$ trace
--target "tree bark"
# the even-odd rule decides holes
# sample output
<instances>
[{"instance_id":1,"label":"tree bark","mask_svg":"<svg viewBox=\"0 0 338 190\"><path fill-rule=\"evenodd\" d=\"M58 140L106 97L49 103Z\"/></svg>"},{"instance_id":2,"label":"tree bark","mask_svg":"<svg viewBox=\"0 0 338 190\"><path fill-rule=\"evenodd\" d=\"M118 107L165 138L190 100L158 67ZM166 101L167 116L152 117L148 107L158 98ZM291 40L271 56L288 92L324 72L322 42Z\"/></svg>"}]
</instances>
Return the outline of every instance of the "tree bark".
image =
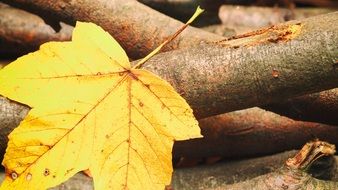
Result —
<instances>
[{"instance_id":1,"label":"tree bark","mask_svg":"<svg viewBox=\"0 0 338 190\"><path fill-rule=\"evenodd\" d=\"M269 105L263 106L263 108L274 112L297 120L318 122L323 123L334 125L338 125L338 88L320 92L294 98L285 101L279 102L274 103Z\"/></svg>"},{"instance_id":2,"label":"tree bark","mask_svg":"<svg viewBox=\"0 0 338 190\"><path fill-rule=\"evenodd\" d=\"M297 149L307 142L316 138L338 145L338 126L332 126L323 124L307 122L297 121L257 108L252 108L245 110L237 111L199 120L199 124L204 138L175 142L174 147L174 157L202 158L212 156L221 156L225 158L233 158L272 154L272 153L281 152L286 150Z\"/></svg>"},{"instance_id":3,"label":"tree bark","mask_svg":"<svg viewBox=\"0 0 338 190\"><path fill-rule=\"evenodd\" d=\"M71 39L72 27L62 24L62 28L60 32L56 33L54 31L51 27L45 24L42 19L37 16L18 9L13 8L0 3L0 52L2 58L12 56L19 56L38 49L41 44L50 41L68 41Z\"/></svg>"},{"instance_id":4,"label":"tree bark","mask_svg":"<svg viewBox=\"0 0 338 190\"><path fill-rule=\"evenodd\" d=\"M299 21L290 22L237 37L231 40L218 43L207 43L192 47L160 54L149 60L145 68L159 75L175 87L193 108L198 118L214 115L230 111L237 110L278 101L305 94L337 87L338 83L337 67L338 53L338 25L334 24L338 21L338 12L336 12Z\"/></svg>"},{"instance_id":5,"label":"tree bark","mask_svg":"<svg viewBox=\"0 0 338 190\"><path fill-rule=\"evenodd\" d=\"M131 58L136 59L144 56L154 49L184 24L156 11L134 0L99 0L94 3L90 0L77 0L73 1L51 0L1 0L9 4L32 12L46 18L59 19L64 22L69 24L74 25L77 20L82 21L93 22L99 25L111 34L123 47ZM219 40L221 37L193 27L189 27L173 42L164 48L164 51L175 49L179 47L188 47L199 43L204 40Z\"/></svg>"}]
</instances>

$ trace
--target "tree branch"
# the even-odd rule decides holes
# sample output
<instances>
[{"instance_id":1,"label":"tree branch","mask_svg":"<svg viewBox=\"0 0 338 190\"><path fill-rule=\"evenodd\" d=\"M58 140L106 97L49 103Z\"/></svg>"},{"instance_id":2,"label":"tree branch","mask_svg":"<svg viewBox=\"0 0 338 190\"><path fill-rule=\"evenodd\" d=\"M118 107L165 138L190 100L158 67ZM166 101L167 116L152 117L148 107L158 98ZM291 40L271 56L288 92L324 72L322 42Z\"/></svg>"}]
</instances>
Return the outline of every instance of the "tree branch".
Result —
<instances>
[{"instance_id":1,"label":"tree branch","mask_svg":"<svg viewBox=\"0 0 338 190\"><path fill-rule=\"evenodd\" d=\"M228 113L199 120L199 124L204 137L199 139L193 139L186 141L179 141L174 143L174 157L202 158L212 156L221 156L225 158L233 158L272 154L272 153L281 152L286 150L297 149L307 142L316 138L327 141L334 144L338 144L338 127L323 124L307 122L297 121L257 108L242 110Z\"/></svg>"},{"instance_id":2,"label":"tree branch","mask_svg":"<svg viewBox=\"0 0 338 190\"><path fill-rule=\"evenodd\" d=\"M99 25L111 34L123 47L131 58L140 58L146 55L154 49L184 24L156 11L134 0L99 0L95 2L88 0L75 0L71 1L55 0L0 0L11 5L34 13L44 18L58 19L73 26L76 20L83 21L93 22ZM164 48L164 51L175 49L179 47L187 47L198 44L203 40L219 40L221 37L193 27L189 27L173 42Z\"/></svg>"},{"instance_id":3,"label":"tree branch","mask_svg":"<svg viewBox=\"0 0 338 190\"><path fill-rule=\"evenodd\" d=\"M192 47L159 54L148 61L147 69L157 74L169 82L177 89L193 108L197 117L201 118L226 112L274 102L305 94L337 87L338 83L338 69L335 65L338 58L338 44L338 25L335 24L338 18L338 12L336 12L299 21L294 21L246 34L221 43L207 43Z\"/></svg>"},{"instance_id":4,"label":"tree branch","mask_svg":"<svg viewBox=\"0 0 338 190\"><path fill-rule=\"evenodd\" d=\"M280 102L276 102L269 105L263 106L263 108L288 117L299 120L306 121L310 121L324 123L334 125L338 125L338 119L337 115L338 111L338 88L320 92L294 98L284 101Z\"/></svg>"},{"instance_id":5,"label":"tree branch","mask_svg":"<svg viewBox=\"0 0 338 190\"><path fill-rule=\"evenodd\" d=\"M56 34L51 27L45 24L42 19L37 16L18 9L13 8L0 3L0 50L1 56L15 56L22 55L29 52L37 50L41 44L50 41L68 41L71 39L72 27L62 24L62 30Z\"/></svg>"}]
</instances>

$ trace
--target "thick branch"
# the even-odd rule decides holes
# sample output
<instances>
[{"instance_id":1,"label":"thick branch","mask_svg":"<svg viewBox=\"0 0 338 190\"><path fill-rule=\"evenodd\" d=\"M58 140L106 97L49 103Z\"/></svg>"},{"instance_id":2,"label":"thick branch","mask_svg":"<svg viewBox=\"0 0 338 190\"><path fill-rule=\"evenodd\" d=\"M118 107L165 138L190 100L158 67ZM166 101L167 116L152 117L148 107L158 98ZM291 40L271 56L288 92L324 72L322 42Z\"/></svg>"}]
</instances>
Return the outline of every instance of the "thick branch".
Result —
<instances>
[{"instance_id":1,"label":"thick branch","mask_svg":"<svg viewBox=\"0 0 338 190\"><path fill-rule=\"evenodd\" d=\"M299 22L295 21L247 34L219 44L208 43L193 47L159 54L148 61L147 68L170 82L187 100L194 109L196 114L199 118L226 112L274 102L300 95L306 94L316 91L320 91L337 87L338 83L338 69L336 61L338 60L338 31L338 25L334 24L338 21L338 12L307 19Z\"/></svg>"},{"instance_id":2,"label":"thick branch","mask_svg":"<svg viewBox=\"0 0 338 190\"><path fill-rule=\"evenodd\" d=\"M263 107L266 109L294 119L305 121L311 121L330 124L334 125L338 125L338 88L329 90L298 97L284 101L274 103Z\"/></svg>"},{"instance_id":3,"label":"thick branch","mask_svg":"<svg viewBox=\"0 0 338 190\"><path fill-rule=\"evenodd\" d=\"M131 58L139 58L144 56L154 49L167 38L183 25L182 23L158 12L134 0L99 0L94 3L90 0L76 0L72 1L54 0L1 0L12 5L32 12L45 17L57 18L67 23L74 25L76 20L94 22L102 27L117 39ZM198 44L202 40L215 40L221 38L218 36L193 27L188 27L175 41L165 48L165 50L177 49L179 47L187 47Z\"/></svg>"},{"instance_id":4,"label":"thick branch","mask_svg":"<svg viewBox=\"0 0 338 190\"><path fill-rule=\"evenodd\" d=\"M240 157L246 157L256 155L265 155L282 151L299 148L304 144L312 139L317 138L330 142L334 144L338 144L338 127L323 124L299 121L295 121L279 115L256 108L253 108L245 110L237 111L199 120L199 124L201 128L204 138L185 141L181 141L175 142L174 149L174 156L181 156L191 158L193 157L198 158L212 156L220 156L229 158Z\"/></svg>"},{"instance_id":5,"label":"thick branch","mask_svg":"<svg viewBox=\"0 0 338 190\"><path fill-rule=\"evenodd\" d=\"M12 55L21 55L33 51L37 50L40 45L48 41L66 41L71 39L72 27L62 24L62 30L56 34L51 27L45 24L42 19L34 15L21 10L10 7L0 3L0 52L2 57Z\"/></svg>"}]
</instances>

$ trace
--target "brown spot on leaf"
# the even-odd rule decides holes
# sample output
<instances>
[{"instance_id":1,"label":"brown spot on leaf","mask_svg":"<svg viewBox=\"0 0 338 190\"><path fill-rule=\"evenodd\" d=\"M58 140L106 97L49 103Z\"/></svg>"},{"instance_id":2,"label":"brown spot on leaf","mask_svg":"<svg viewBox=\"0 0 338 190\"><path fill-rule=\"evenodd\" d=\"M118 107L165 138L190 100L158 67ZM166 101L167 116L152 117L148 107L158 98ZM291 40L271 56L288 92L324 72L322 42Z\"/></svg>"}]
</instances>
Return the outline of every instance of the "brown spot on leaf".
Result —
<instances>
[{"instance_id":1,"label":"brown spot on leaf","mask_svg":"<svg viewBox=\"0 0 338 190\"><path fill-rule=\"evenodd\" d=\"M29 172L26 176L26 180L29 181L32 179L32 174L30 173Z\"/></svg>"},{"instance_id":2,"label":"brown spot on leaf","mask_svg":"<svg viewBox=\"0 0 338 190\"><path fill-rule=\"evenodd\" d=\"M10 175L10 177L14 180L18 178L18 174L16 172L12 172Z\"/></svg>"},{"instance_id":3,"label":"brown spot on leaf","mask_svg":"<svg viewBox=\"0 0 338 190\"><path fill-rule=\"evenodd\" d=\"M45 168L43 175L46 176L50 175L50 172L48 168Z\"/></svg>"},{"instance_id":4,"label":"brown spot on leaf","mask_svg":"<svg viewBox=\"0 0 338 190\"><path fill-rule=\"evenodd\" d=\"M139 102L139 106L142 107L145 105L141 102Z\"/></svg>"},{"instance_id":5,"label":"brown spot on leaf","mask_svg":"<svg viewBox=\"0 0 338 190\"><path fill-rule=\"evenodd\" d=\"M68 175L72 170L73 172L74 168L71 168L67 170L65 174L66 175Z\"/></svg>"}]
</instances>

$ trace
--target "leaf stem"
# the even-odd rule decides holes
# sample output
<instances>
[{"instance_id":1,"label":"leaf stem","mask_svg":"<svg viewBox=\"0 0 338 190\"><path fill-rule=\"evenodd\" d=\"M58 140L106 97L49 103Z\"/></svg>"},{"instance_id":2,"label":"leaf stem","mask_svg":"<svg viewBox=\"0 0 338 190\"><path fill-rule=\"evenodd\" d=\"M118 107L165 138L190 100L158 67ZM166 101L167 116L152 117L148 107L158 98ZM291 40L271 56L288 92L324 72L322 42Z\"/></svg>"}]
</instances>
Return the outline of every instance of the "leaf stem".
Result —
<instances>
[{"instance_id":1,"label":"leaf stem","mask_svg":"<svg viewBox=\"0 0 338 190\"><path fill-rule=\"evenodd\" d=\"M188 27L188 25L192 23L204 10L202 9L198 6L195 12L191 18L175 33L169 38L166 40L150 53L140 61L132 68L134 69L138 69L142 67L147 60L148 60L161 50L164 46L176 38L184 29Z\"/></svg>"}]
</instances>

